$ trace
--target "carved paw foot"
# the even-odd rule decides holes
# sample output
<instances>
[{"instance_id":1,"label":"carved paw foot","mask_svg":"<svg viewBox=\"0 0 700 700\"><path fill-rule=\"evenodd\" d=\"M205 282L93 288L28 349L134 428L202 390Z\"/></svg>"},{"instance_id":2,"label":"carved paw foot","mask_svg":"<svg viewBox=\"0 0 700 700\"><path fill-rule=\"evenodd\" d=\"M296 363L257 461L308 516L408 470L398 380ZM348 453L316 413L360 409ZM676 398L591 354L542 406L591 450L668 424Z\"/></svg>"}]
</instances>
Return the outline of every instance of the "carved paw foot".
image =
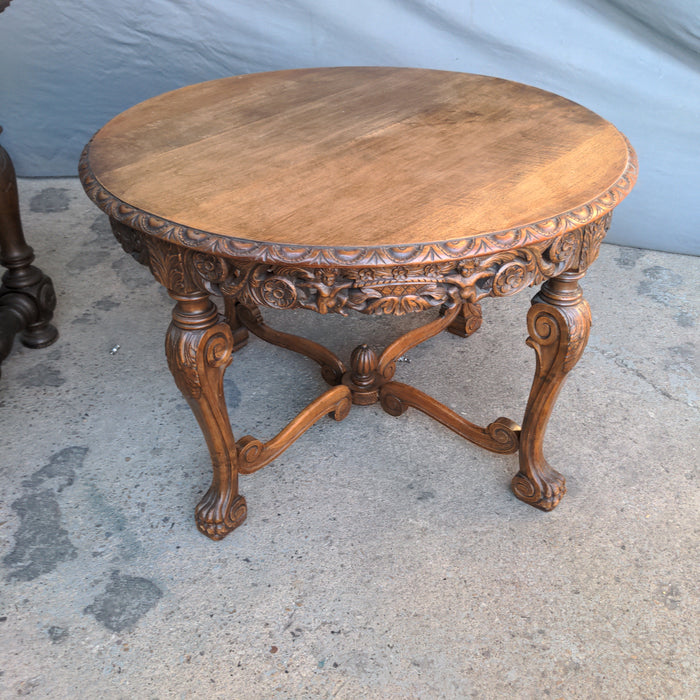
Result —
<instances>
[{"instance_id":1,"label":"carved paw foot","mask_svg":"<svg viewBox=\"0 0 700 700\"><path fill-rule=\"evenodd\" d=\"M530 477L521 471L516 474L512 481L512 489L517 498L543 511L551 511L556 507L566 492L565 477L549 467L546 474L541 474L536 477Z\"/></svg>"},{"instance_id":2,"label":"carved paw foot","mask_svg":"<svg viewBox=\"0 0 700 700\"><path fill-rule=\"evenodd\" d=\"M247 514L247 506L244 496L238 495L231 498L230 494L220 494L211 486L195 509L195 518L198 529L209 538L215 540L220 540L245 521Z\"/></svg>"}]
</instances>

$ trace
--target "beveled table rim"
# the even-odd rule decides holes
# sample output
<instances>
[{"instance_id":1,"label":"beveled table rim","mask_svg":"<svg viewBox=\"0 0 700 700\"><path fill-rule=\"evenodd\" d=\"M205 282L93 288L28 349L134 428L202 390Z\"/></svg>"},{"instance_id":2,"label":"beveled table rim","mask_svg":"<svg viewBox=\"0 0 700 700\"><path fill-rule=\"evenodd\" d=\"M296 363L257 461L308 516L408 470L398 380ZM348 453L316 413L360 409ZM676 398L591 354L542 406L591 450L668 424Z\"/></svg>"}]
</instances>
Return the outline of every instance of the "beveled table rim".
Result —
<instances>
[{"instance_id":1,"label":"beveled table rim","mask_svg":"<svg viewBox=\"0 0 700 700\"><path fill-rule=\"evenodd\" d=\"M418 244L367 246L315 246L277 243L232 237L186 226L135 207L119 198L102 185L90 166L90 147L96 133L84 148L79 161L79 176L88 197L111 218L134 229L169 242L202 252L238 260L274 264L306 265L312 267L347 267L450 262L505 251L515 250L562 236L602 217L613 210L631 191L637 179L638 163L636 154L626 136L619 132L627 148L627 164L619 178L602 194L578 207L549 218L505 230Z\"/></svg>"}]
</instances>

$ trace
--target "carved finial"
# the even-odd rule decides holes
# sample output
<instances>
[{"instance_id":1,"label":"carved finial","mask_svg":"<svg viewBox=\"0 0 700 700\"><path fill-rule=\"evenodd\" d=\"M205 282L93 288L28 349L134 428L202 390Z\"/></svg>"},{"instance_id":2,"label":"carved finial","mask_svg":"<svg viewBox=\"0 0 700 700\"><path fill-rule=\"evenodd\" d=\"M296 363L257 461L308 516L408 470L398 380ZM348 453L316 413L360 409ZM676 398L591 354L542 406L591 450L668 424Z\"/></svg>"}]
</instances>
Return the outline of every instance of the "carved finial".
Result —
<instances>
[{"instance_id":1,"label":"carved finial","mask_svg":"<svg viewBox=\"0 0 700 700\"><path fill-rule=\"evenodd\" d=\"M352 370L351 377L354 384L359 387L364 388L374 384L375 380L374 373L377 367L378 361L376 353L366 344L362 344L354 349L351 355L351 366Z\"/></svg>"}]
</instances>

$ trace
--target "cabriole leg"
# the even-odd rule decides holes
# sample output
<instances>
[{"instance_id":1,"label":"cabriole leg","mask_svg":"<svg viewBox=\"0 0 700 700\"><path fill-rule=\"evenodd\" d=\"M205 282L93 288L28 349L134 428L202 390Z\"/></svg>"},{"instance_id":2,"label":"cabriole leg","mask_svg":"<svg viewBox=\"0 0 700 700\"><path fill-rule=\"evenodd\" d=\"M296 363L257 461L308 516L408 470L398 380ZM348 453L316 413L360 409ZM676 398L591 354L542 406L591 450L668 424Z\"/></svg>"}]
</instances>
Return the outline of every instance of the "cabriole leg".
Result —
<instances>
[{"instance_id":1,"label":"cabriole leg","mask_svg":"<svg viewBox=\"0 0 700 700\"><path fill-rule=\"evenodd\" d=\"M584 299L577 281L583 276L583 272L565 272L558 277L546 281L538 294L534 297L527 317L529 337L526 343L535 349L537 357L536 370L524 418L520 440L520 470L512 481L513 491L519 499L545 511L554 509L566 491L565 478L550 466L544 458L542 449L544 434L556 400L567 374L578 361L587 343L591 321L589 305Z\"/></svg>"},{"instance_id":2,"label":"cabriole leg","mask_svg":"<svg viewBox=\"0 0 700 700\"><path fill-rule=\"evenodd\" d=\"M213 465L213 478L210 488L196 507L195 518L198 529L213 540L221 539L244 521L247 514L246 500L238 493L238 467L236 446L229 421L223 390L223 375L231 360L234 344L233 334L228 324L221 320L215 306L206 294L201 292L182 294L170 291L171 296L177 302L166 338L166 353L169 366L177 385L187 400L195 415L207 442Z\"/></svg>"}]
</instances>

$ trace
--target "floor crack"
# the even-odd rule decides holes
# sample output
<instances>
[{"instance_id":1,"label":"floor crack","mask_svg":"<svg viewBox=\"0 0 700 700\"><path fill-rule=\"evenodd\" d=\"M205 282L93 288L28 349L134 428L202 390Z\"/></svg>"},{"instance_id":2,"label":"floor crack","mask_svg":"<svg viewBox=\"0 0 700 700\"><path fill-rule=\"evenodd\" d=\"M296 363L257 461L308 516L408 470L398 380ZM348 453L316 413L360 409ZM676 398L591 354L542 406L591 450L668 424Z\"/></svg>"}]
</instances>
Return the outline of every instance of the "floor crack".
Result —
<instances>
[{"instance_id":1,"label":"floor crack","mask_svg":"<svg viewBox=\"0 0 700 700\"><path fill-rule=\"evenodd\" d=\"M612 360L615 364L623 369L632 373L641 380L650 386L658 393L668 399L697 410L697 407L690 402L673 395L656 384L642 372L631 364L626 358L610 350L606 350L589 344L589 349L598 353L608 360Z\"/></svg>"}]
</instances>

